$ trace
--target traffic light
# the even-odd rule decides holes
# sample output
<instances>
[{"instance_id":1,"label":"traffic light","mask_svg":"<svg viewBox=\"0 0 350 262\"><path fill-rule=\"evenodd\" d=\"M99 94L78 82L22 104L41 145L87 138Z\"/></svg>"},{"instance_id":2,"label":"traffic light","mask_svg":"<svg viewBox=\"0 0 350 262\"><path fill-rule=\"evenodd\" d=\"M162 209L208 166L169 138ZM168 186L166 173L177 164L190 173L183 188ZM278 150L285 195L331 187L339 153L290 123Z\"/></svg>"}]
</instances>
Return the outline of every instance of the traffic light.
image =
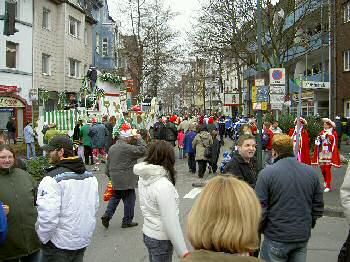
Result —
<instances>
[{"instance_id":1,"label":"traffic light","mask_svg":"<svg viewBox=\"0 0 350 262\"><path fill-rule=\"evenodd\" d=\"M4 29L3 34L8 36L13 35L19 31L15 28L16 12L17 2L11 1L5 1L5 8L4 25Z\"/></svg>"}]
</instances>

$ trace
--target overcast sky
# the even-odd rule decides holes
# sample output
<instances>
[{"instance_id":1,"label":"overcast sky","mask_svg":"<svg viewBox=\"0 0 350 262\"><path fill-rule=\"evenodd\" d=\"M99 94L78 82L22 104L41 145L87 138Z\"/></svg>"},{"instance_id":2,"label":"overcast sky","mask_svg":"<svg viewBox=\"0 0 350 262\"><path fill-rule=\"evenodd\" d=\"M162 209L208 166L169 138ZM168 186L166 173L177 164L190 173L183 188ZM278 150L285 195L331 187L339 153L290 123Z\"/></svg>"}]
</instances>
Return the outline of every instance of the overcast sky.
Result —
<instances>
[{"instance_id":1,"label":"overcast sky","mask_svg":"<svg viewBox=\"0 0 350 262\"><path fill-rule=\"evenodd\" d=\"M190 29L193 18L196 14L200 7L200 0L164 0L166 5L170 6L171 10L179 14L171 23L177 30L181 32L182 36L185 37L186 35L186 31ZM108 0L108 3L110 14L116 21L120 21L122 23L122 27L126 28L129 19L127 11L128 5L126 0ZM123 32L126 33L131 33L129 32Z\"/></svg>"}]
</instances>

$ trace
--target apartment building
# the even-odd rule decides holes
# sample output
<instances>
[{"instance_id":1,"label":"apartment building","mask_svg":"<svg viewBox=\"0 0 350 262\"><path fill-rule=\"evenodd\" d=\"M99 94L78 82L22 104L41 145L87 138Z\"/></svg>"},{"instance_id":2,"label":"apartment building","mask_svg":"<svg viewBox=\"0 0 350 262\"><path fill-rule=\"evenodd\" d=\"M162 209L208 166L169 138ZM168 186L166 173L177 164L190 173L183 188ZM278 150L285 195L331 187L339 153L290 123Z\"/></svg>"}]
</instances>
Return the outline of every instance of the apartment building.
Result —
<instances>
[{"instance_id":1,"label":"apartment building","mask_svg":"<svg viewBox=\"0 0 350 262\"><path fill-rule=\"evenodd\" d=\"M336 21L335 34L336 40L336 104L336 114L346 116L344 117L350 118L350 0L337 0L336 3L336 14L340 14L335 17Z\"/></svg>"},{"instance_id":2,"label":"apartment building","mask_svg":"<svg viewBox=\"0 0 350 262\"><path fill-rule=\"evenodd\" d=\"M81 86L81 79L86 73L92 61L92 27L96 22L93 18L91 12L91 7L83 1L71 0L43 0L34 2L34 39L33 43L34 65L34 87L40 89L48 90L50 93L50 99L45 105L47 109L54 109L57 105L57 93L64 90L69 94L74 96L79 90Z\"/></svg>"}]
</instances>

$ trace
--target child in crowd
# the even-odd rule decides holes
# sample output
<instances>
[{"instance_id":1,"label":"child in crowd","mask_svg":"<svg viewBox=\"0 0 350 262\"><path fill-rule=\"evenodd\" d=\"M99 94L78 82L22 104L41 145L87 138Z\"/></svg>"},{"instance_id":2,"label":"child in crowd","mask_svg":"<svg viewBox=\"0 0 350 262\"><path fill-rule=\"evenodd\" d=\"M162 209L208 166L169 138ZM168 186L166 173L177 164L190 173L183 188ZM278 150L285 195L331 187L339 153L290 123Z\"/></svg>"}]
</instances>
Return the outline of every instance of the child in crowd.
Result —
<instances>
[{"instance_id":1,"label":"child in crowd","mask_svg":"<svg viewBox=\"0 0 350 262\"><path fill-rule=\"evenodd\" d=\"M185 137L184 130L182 129L180 129L178 135L177 139L178 141L179 155L179 159L183 159L184 157L184 143Z\"/></svg>"}]
</instances>

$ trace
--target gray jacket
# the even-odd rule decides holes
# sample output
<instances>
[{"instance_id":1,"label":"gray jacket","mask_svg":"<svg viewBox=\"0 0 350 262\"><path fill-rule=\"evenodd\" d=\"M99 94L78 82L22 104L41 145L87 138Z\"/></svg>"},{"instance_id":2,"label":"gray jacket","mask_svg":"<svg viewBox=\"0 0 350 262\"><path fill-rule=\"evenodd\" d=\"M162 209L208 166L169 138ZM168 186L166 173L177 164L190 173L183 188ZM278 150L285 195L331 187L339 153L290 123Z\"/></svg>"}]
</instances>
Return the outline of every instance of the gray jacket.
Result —
<instances>
[{"instance_id":1,"label":"gray jacket","mask_svg":"<svg viewBox=\"0 0 350 262\"><path fill-rule=\"evenodd\" d=\"M25 143L34 143L35 141L34 139L35 135L34 131L31 125L27 125L24 129L24 137Z\"/></svg>"},{"instance_id":2,"label":"gray jacket","mask_svg":"<svg viewBox=\"0 0 350 262\"><path fill-rule=\"evenodd\" d=\"M257 195L261 202L263 208L262 227L263 234L270 240L281 242L305 242L309 240L311 232L311 228L315 225L317 218L322 217L324 208L323 195L317 173L311 166L298 162L295 157L281 157L276 159L274 164L269 166L262 170L258 177L255 189Z\"/></svg>"},{"instance_id":3,"label":"gray jacket","mask_svg":"<svg viewBox=\"0 0 350 262\"><path fill-rule=\"evenodd\" d=\"M138 178L134 173L133 170L134 165L137 164L137 160L145 155L147 151L146 143L141 139L137 141L136 145L129 144L122 140L118 140L115 144L110 147L109 152L105 173L111 179L114 190L124 190L137 188Z\"/></svg>"}]
</instances>

